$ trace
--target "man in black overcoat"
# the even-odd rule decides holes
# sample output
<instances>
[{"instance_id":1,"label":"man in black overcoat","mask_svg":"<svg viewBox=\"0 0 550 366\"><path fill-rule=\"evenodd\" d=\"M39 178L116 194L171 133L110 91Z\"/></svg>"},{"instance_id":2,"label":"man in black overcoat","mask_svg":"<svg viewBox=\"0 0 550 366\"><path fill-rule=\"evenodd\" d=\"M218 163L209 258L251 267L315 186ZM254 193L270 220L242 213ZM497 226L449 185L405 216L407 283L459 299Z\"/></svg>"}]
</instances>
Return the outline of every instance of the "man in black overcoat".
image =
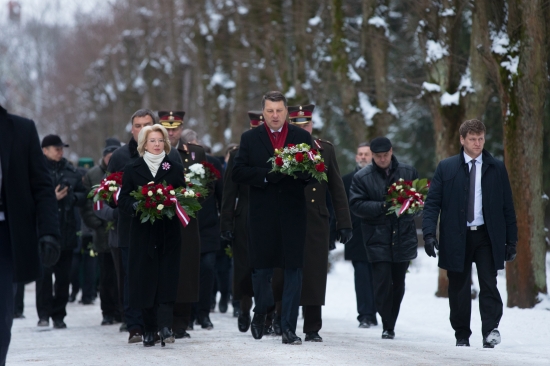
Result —
<instances>
[{"instance_id":1,"label":"man in black overcoat","mask_svg":"<svg viewBox=\"0 0 550 366\"><path fill-rule=\"evenodd\" d=\"M237 183L249 185L249 247L250 261L253 272L252 278L256 305L254 309L255 314L251 324L251 330L254 338L260 339L263 334L265 320L268 309L274 306L273 294L271 284L274 267L283 268L285 280L283 294L281 324L283 332L283 344L301 344L301 339L295 335L300 300L307 218L304 186L310 178L310 174L301 174L298 179L278 173L270 173L273 165L267 160L274 156L274 148L281 148L290 143L294 144L305 143L311 145L312 139L308 132L286 123L287 109L286 97L279 92L270 92L263 96L262 109L265 122L263 126L248 131L242 134L239 152L236 157L232 175L232 179Z\"/></svg>"},{"instance_id":2,"label":"man in black overcoat","mask_svg":"<svg viewBox=\"0 0 550 366\"><path fill-rule=\"evenodd\" d=\"M479 302L482 325L483 348L493 348L501 339L498 327L503 311L503 304L497 286L497 270L504 269L504 261L511 261L515 259L518 233L510 183L504 163L494 158L484 148L486 128L482 122L476 119L465 121L459 128L460 140L462 148L459 154L442 161L437 166L424 207L423 222L423 231L426 253L430 256L436 257L435 249L439 249L439 267L447 270L449 286L450 321L455 332L456 346L469 346L471 307L470 283L472 262L475 262L480 286ZM439 243L436 238L436 227L439 218Z\"/></svg>"},{"instance_id":3,"label":"man in black overcoat","mask_svg":"<svg viewBox=\"0 0 550 366\"><path fill-rule=\"evenodd\" d=\"M386 215L390 205L386 201L388 187L400 179L412 181L418 178L418 173L414 167L399 162L393 154L392 143L385 137L377 137L371 141L370 147L373 154L372 164L365 167L354 175L350 189L350 210L361 219L363 238L367 251L367 255L373 269L373 280L376 308L382 319L383 327L382 339L392 339L396 336L394 330L400 307L405 291L405 278L410 261L417 257L417 236L413 215L404 213L398 218L396 214Z\"/></svg>"},{"instance_id":4,"label":"man in black overcoat","mask_svg":"<svg viewBox=\"0 0 550 366\"><path fill-rule=\"evenodd\" d=\"M0 105L0 365L5 365L10 340L13 315L13 305L14 283L29 283L42 277L42 265L50 267L57 262L60 252L58 241L60 237L56 198L52 181L47 170L45 158L41 150L37 132L33 121L25 118L10 114Z\"/></svg>"},{"instance_id":5,"label":"man in black overcoat","mask_svg":"<svg viewBox=\"0 0 550 366\"><path fill-rule=\"evenodd\" d=\"M143 328L143 323L141 310L130 307L129 302L128 266L130 233L130 229L132 217L118 210L118 223L117 227L118 237L118 249L121 257L122 265L122 275L124 286L123 292L124 304L124 315L129 335L128 343L135 343L142 342ZM107 169L108 173L123 172L126 165L136 161L140 157L137 148L137 142L139 133L143 127L150 126L158 122L158 116L148 109L140 109L132 115L130 120L132 137L128 143L115 151L111 157ZM181 158L175 149L171 149L168 155L171 160L176 162L181 163Z\"/></svg>"},{"instance_id":6,"label":"man in black overcoat","mask_svg":"<svg viewBox=\"0 0 550 366\"><path fill-rule=\"evenodd\" d=\"M357 307L358 314L359 328L366 328L377 325L376 312L372 279L372 266L368 260L367 254L361 229L361 219L352 213L351 214L353 229L353 237L345 244L345 259L351 261L354 268L354 277ZM355 159L357 164L356 168L351 172L342 177L347 196L349 201L349 193L353 177L359 170L371 164L372 158L372 154L370 150L370 145L367 141L358 145Z\"/></svg>"}]
</instances>

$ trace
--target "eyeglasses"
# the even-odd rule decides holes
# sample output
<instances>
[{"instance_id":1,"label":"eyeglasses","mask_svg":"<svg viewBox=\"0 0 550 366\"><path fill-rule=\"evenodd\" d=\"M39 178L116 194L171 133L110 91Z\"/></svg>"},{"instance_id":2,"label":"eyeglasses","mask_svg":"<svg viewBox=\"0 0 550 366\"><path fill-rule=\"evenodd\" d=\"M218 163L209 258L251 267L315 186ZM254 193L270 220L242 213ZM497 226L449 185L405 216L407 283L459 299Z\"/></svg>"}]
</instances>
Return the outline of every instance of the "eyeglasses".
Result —
<instances>
[{"instance_id":1,"label":"eyeglasses","mask_svg":"<svg viewBox=\"0 0 550 366\"><path fill-rule=\"evenodd\" d=\"M163 139L149 139L148 142L153 144L157 143L162 144L164 144L165 140Z\"/></svg>"}]
</instances>

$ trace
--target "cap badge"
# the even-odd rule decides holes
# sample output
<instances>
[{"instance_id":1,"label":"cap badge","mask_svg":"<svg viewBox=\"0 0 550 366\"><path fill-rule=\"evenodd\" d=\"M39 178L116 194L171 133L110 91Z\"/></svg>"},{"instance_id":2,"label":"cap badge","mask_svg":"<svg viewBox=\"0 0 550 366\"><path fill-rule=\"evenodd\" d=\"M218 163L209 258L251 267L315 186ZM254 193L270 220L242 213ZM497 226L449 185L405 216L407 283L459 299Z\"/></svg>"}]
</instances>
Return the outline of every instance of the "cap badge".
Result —
<instances>
[{"instance_id":1,"label":"cap badge","mask_svg":"<svg viewBox=\"0 0 550 366\"><path fill-rule=\"evenodd\" d=\"M299 116L303 116L304 114L303 110L302 112L301 110L298 114Z\"/></svg>"}]
</instances>

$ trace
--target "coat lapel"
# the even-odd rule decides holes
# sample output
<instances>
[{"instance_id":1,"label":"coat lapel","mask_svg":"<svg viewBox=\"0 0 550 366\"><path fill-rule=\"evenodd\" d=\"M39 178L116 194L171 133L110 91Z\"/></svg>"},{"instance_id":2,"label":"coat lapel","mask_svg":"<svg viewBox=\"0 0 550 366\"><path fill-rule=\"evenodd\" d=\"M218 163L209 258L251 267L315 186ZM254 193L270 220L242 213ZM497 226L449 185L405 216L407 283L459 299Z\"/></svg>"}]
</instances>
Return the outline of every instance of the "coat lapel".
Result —
<instances>
[{"instance_id":1,"label":"coat lapel","mask_svg":"<svg viewBox=\"0 0 550 366\"><path fill-rule=\"evenodd\" d=\"M0 154L3 176L6 176L8 172L11 150L12 150L13 132L13 121L9 117L4 109L0 109Z\"/></svg>"},{"instance_id":2,"label":"coat lapel","mask_svg":"<svg viewBox=\"0 0 550 366\"><path fill-rule=\"evenodd\" d=\"M137 173L148 180L148 182L153 181L154 181L154 178L143 158L139 158L136 162L135 165L136 169L136 173Z\"/></svg>"},{"instance_id":3,"label":"coat lapel","mask_svg":"<svg viewBox=\"0 0 550 366\"><path fill-rule=\"evenodd\" d=\"M158 168L155 180L158 181L171 171L173 169L174 169L173 165L170 161L167 154L163 160Z\"/></svg>"},{"instance_id":4,"label":"coat lapel","mask_svg":"<svg viewBox=\"0 0 550 366\"><path fill-rule=\"evenodd\" d=\"M267 150L269 154L269 156L273 156L274 154L274 149L273 147L266 128L262 126L258 127L257 129L259 133L259 137L261 141ZM287 139L288 141L288 137L287 135Z\"/></svg>"}]
</instances>

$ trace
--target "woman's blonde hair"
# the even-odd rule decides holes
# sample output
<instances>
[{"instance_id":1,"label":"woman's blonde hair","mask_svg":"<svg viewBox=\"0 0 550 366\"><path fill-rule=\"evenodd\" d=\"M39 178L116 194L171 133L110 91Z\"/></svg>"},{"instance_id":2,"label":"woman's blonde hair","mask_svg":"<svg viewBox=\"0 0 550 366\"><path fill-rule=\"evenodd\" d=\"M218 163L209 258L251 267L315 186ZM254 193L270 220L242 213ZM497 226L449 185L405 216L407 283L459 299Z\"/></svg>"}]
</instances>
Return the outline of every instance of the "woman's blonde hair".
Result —
<instances>
[{"instance_id":1,"label":"woman's blonde hair","mask_svg":"<svg viewBox=\"0 0 550 366\"><path fill-rule=\"evenodd\" d=\"M155 125L143 127L140 131L138 138L138 145L137 149L140 156L143 156L145 152L145 147L148 137L151 132L161 132L163 136L164 142L164 150L167 155L171 151L171 147L168 135L166 128L159 124L155 124Z\"/></svg>"}]
</instances>

